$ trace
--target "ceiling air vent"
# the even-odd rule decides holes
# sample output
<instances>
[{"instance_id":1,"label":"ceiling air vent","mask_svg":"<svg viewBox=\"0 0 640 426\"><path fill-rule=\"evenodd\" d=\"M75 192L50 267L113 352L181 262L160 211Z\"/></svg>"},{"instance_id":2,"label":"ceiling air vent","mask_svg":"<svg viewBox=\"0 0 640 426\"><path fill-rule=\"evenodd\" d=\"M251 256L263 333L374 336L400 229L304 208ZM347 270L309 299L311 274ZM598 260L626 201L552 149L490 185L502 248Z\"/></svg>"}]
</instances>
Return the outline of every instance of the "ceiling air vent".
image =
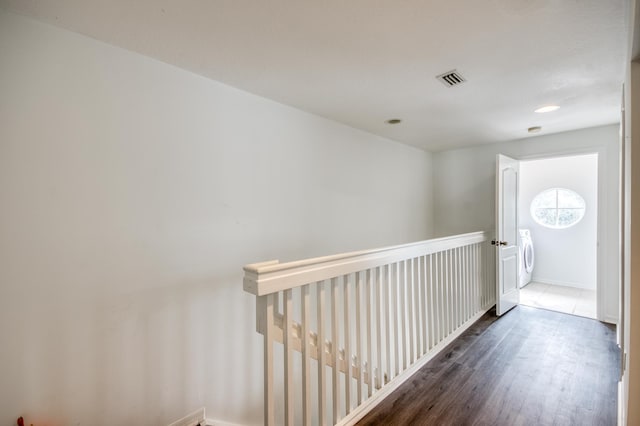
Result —
<instances>
[{"instance_id":1,"label":"ceiling air vent","mask_svg":"<svg viewBox=\"0 0 640 426\"><path fill-rule=\"evenodd\" d=\"M445 86L450 87L458 85L466 81L456 70L452 70L435 77L445 85Z\"/></svg>"}]
</instances>

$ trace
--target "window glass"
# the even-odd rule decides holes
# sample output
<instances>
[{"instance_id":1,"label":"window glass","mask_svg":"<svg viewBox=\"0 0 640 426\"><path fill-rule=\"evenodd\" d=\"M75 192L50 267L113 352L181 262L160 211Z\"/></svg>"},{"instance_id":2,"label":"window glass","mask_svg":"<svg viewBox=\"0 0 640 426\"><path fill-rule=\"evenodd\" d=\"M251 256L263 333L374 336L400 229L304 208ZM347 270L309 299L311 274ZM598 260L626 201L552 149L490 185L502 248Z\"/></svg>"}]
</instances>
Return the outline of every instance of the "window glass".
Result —
<instances>
[{"instance_id":1,"label":"window glass","mask_svg":"<svg viewBox=\"0 0 640 426\"><path fill-rule=\"evenodd\" d=\"M557 199L555 190L548 190L541 193L534 198L532 205L536 208L556 208L556 201Z\"/></svg>"},{"instance_id":2,"label":"window glass","mask_svg":"<svg viewBox=\"0 0 640 426\"><path fill-rule=\"evenodd\" d=\"M531 214L535 221L539 224L546 227L558 229L567 228L576 224L582 219L585 213L586 205L584 199L577 193L568 189L560 188L552 188L544 191L537 195L533 200L531 204Z\"/></svg>"}]
</instances>

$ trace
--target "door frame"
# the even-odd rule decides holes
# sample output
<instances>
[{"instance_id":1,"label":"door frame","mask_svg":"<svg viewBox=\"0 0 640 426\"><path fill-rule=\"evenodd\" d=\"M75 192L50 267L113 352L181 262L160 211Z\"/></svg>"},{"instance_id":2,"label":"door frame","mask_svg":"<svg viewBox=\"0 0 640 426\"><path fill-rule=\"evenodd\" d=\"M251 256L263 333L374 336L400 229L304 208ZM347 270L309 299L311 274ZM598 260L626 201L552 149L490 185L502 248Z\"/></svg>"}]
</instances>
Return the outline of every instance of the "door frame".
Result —
<instances>
[{"instance_id":1,"label":"door frame","mask_svg":"<svg viewBox=\"0 0 640 426\"><path fill-rule=\"evenodd\" d=\"M607 169L607 146L593 146L553 151L549 151L528 155L518 155L506 154L515 159L521 161L552 159L557 158L590 154L598 154L597 171L597 212L596 283L596 317L600 321L617 324L620 319L606 315L605 302L618 304L618 297L613 301L607 301L604 283L606 279L605 271L618 267L618 261L608 262L607 253L618 253L618 245L610 246L611 241L607 240L605 229L609 215L608 213L609 199L606 183L609 171ZM614 282L611 286L616 286L618 282ZM618 207L616 202L614 208Z\"/></svg>"}]
</instances>

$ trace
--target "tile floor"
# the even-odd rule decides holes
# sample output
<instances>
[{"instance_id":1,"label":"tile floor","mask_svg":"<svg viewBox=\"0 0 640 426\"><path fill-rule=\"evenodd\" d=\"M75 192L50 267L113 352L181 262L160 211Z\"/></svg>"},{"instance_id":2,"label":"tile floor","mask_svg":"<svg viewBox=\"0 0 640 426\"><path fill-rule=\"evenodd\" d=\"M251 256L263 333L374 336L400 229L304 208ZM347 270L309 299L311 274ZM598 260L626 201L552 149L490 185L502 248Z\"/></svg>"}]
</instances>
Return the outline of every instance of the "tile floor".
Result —
<instances>
[{"instance_id":1,"label":"tile floor","mask_svg":"<svg viewBox=\"0 0 640 426\"><path fill-rule=\"evenodd\" d=\"M596 319L596 291L563 286L546 284L532 281L520 290L520 303L524 305L556 311Z\"/></svg>"}]
</instances>

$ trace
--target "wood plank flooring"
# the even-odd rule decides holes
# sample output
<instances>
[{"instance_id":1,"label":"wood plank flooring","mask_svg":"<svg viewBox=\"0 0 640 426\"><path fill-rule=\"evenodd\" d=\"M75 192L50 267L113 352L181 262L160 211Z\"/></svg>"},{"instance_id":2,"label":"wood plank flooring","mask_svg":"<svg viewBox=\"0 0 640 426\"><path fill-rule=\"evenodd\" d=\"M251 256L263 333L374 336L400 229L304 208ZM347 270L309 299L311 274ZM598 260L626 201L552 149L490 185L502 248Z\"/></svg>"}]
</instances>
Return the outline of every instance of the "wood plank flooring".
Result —
<instances>
[{"instance_id":1,"label":"wood plank flooring","mask_svg":"<svg viewBox=\"0 0 640 426\"><path fill-rule=\"evenodd\" d=\"M616 344L615 327L592 319L523 306L519 306L500 318L489 312L361 420L357 425L616 425L617 420L617 387L619 360L619 350Z\"/></svg>"}]
</instances>

